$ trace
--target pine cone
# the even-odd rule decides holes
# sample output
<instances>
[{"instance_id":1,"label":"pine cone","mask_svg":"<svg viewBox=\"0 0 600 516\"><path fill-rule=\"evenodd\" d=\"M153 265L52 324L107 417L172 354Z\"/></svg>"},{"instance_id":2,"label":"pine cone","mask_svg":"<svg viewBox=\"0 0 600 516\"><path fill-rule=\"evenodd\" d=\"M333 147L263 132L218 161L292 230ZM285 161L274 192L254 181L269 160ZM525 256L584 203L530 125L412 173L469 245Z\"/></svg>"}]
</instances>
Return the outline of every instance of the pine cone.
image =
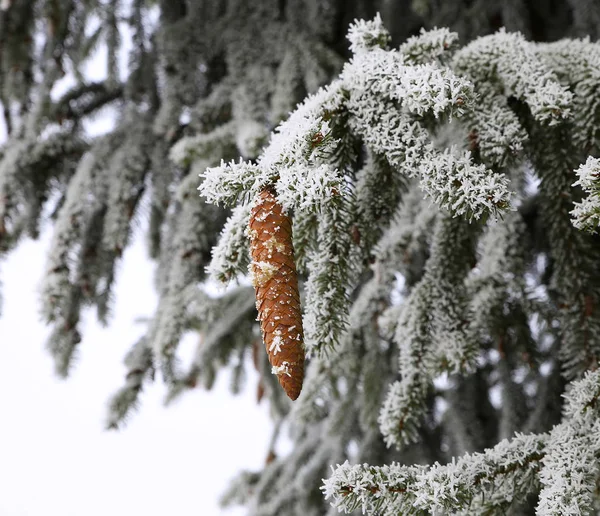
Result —
<instances>
[{"instance_id":1,"label":"pine cone","mask_svg":"<svg viewBox=\"0 0 600 516\"><path fill-rule=\"evenodd\" d=\"M251 261L250 269L256 293L256 305L264 341L273 372L289 397L294 400L300 395L304 372L304 351L302 321L297 273L294 260L292 241L292 230L290 218L284 214L271 189L267 188L261 191L251 212L249 225Z\"/></svg>"}]
</instances>

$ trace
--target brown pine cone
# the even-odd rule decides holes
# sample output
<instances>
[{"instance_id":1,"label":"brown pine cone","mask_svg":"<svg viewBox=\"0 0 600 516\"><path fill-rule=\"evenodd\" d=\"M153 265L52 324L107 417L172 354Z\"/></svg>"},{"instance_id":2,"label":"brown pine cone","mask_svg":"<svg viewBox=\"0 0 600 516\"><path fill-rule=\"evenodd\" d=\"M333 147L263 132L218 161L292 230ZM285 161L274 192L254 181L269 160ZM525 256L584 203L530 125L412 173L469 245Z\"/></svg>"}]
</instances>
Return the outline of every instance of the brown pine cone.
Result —
<instances>
[{"instance_id":1,"label":"brown pine cone","mask_svg":"<svg viewBox=\"0 0 600 516\"><path fill-rule=\"evenodd\" d=\"M266 188L261 191L251 213L249 224L251 261L250 268L256 293L256 305L264 341L273 371L288 396L293 400L297 399L301 391L304 373L304 351L302 321L298 283L292 244L292 230L290 218L284 214L281 206L277 201L271 188Z\"/></svg>"}]
</instances>

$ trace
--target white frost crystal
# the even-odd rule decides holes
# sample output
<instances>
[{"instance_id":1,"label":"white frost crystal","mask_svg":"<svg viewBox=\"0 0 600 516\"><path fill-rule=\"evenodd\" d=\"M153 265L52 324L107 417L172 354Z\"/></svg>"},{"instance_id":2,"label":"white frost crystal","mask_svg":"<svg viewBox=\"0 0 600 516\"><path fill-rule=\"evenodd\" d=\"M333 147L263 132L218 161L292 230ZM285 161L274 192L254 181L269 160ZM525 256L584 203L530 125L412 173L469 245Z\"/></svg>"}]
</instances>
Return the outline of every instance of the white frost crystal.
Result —
<instances>
[{"instance_id":1,"label":"white frost crystal","mask_svg":"<svg viewBox=\"0 0 600 516\"><path fill-rule=\"evenodd\" d=\"M284 374L291 377L291 374L289 368L289 362L285 361L279 366L272 366L271 372L275 375L279 375Z\"/></svg>"}]
</instances>

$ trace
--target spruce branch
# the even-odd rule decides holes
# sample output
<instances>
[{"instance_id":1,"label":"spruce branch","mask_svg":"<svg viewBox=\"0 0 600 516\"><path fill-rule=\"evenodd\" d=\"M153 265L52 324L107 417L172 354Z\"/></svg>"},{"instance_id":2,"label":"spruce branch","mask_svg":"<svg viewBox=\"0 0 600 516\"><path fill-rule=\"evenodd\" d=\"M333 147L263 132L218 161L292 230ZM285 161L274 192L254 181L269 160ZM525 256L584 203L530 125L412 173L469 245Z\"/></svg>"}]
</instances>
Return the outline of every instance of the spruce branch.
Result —
<instances>
[{"instance_id":1,"label":"spruce branch","mask_svg":"<svg viewBox=\"0 0 600 516\"><path fill-rule=\"evenodd\" d=\"M439 60L442 64L448 59L457 48L458 38L458 34L446 28L435 29L426 31L423 27L418 35L409 38L399 47L399 51L404 58L407 64L416 65L430 63Z\"/></svg>"},{"instance_id":2,"label":"spruce branch","mask_svg":"<svg viewBox=\"0 0 600 516\"><path fill-rule=\"evenodd\" d=\"M600 313L598 309L600 298L600 279L596 273L597 268L592 237L576 229L572 223L573 169L577 159L576 152L567 152L567 148L572 148L572 139L567 136L565 127L546 129L534 124L530 129L533 162L541 177L540 190L540 207L549 244L549 252L553 265L550 281L551 292L559 306L560 333L562 344L560 351L561 364L566 377L571 379L598 364L600 353L597 337L600 333Z\"/></svg>"},{"instance_id":3,"label":"spruce branch","mask_svg":"<svg viewBox=\"0 0 600 516\"><path fill-rule=\"evenodd\" d=\"M154 373L152 351L145 338L141 338L136 343L125 358L125 364L128 369L125 379L125 385L109 400L106 427L110 429L117 429L126 421L129 414L134 410L138 408L139 402L139 396L143 388L144 381L151 379Z\"/></svg>"},{"instance_id":4,"label":"spruce branch","mask_svg":"<svg viewBox=\"0 0 600 516\"><path fill-rule=\"evenodd\" d=\"M571 128L574 144L588 153L593 154L599 151L600 96L597 86L600 76L600 43L592 41L588 37L581 39L560 40L554 43L538 44L535 49L538 56L556 75L563 86L568 87L573 94L571 106L573 124Z\"/></svg>"},{"instance_id":5,"label":"spruce branch","mask_svg":"<svg viewBox=\"0 0 600 516\"><path fill-rule=\"evenodd\" d=\"M199 332L199 341L193 358L187 369L170 383L165 403L171 403L186 391L201 385L208 389L212 388L220 365L229 361L236 351L243 353L249 342L255 338L253 327L256 316L254 291L251 287L238 287L218 298L212 298L196 288L188 289L184 297L187 309L185 315L186 328ZM244 366L242 361L239 366Z\"/></svg>"},{"instance_id":6,"label":"spruce branch","mask_svg":"<svg viewBox=\"0 0 600 516\"><path fill-rule=\"evenodd\" d=\"M581 380L572 383L565 397L564 422L554 427L550 433L540 473L542 488L536 514L541 515L584 514L592 511L593 495L600 477L600 447L597 436L600 431L600 408L598 402L600 395L600 371L587 372Z\"/></svg>"},{"instance_id":7,"label":"spruce branch","mask_svg":"<svg viewBox=\"0 0 600 516\"><path fill-rule=\"evenodd\" d=\"M91 115L101 108L114 101L122 98L125 89L120 85L115 85L105 82L91 82L79 84L68 91L55 101L51 109L50 117L56 119L59 123L63 123L68 120L79 121L86 116Z\"/></svg>"},{"instance_id":8,"label":"spruce branch","mask_svg":"<svg viewBox=\"0 0 600 516\"><path fill-rule=\"evenodd\" d=\"M351 230L351 205L348 201L348 192L331 198L327 207L323 207L319 216L316 249L309 257L308 266L308 277L305 287L306 300L305 301L304 320L307 353L309 356L313 354L328 353L336 348L340 338L346 328L349 302L349 292L348 283L352 284L353 275L356 265L356 255Z\"/></svg>"},{"instance_id":9,"label":"spruce branch","mask_svg":"<svg viewBox=\"0 0 600 516\"><path fill-rule=\"evenodd\" d=\"M502 509L515 500L521 499L536 486L536 476L544 456L544 446L547 436L517 434L511 441L505 440L483 453L468 454L446 465L435 464L429 468L422 466L407 466L393 463L388 466L351 465L347 462L334 468L332 476L324 482L323 490L326 497L341 511L348 513L360 508L365 513L389 516L400 514L411 514L420 515L460 510L472 503L486 510Z\"/></svg>"},{"instance_id":10,"label":"spruce branch","mask_svg":"<svg viewBox=\"0 0 600 516\"><path fill-rule=\"evenodd\" d=\"M452 66L460 74L464 74L477 85L482 83L491 85L497 93L514 96L528 105L534 118L538 121L550 125L556 125L571 115L570 106L573 100L573 94L560 84L550 68L536 55L533 44L528 42L519 34L512 34L501 30L496 34L479 38L462 48L455 54Z\"/></svg>"},{"instance_id":11,"label":"spruce branch","mask_svg":"<svg viewBox=\"0 0 600 516\"><path fill-rule=\"evenodd\" d=\"M596 233L598 225L600 227L600 160L589 156L585 164L581 165L575 172L579 179L571 186L580 186L587 195L582 202L577 202L571 213L573 225L577 228L592 233Z\"/></svg>"},{"instance_id":12,"label":"spruce branch","mask_svg":"<svg viewBox=\"0 0 600 516\"><path fill-rule=\"evenodd\" d=\"M473 231L464 221L446 216L438 217L430 255L423 278L412 290L405 302L393 337L399 349L399 371L402 378L391 386L380 413L379 424L387 445L401 447L418 439L418 430L426 408L426 399L431 382L436 375L444 371L452 373L465 373L473 367L477 351L476 342L468 326L468 307L464 283L465 277L469 270L468 257L473 251Z\"/></svg>"},{"instance_id":13,"label":"spruce branch","mask_svg":"<svg viewBox=\"0 0 600 516\"><path fill-rule=\"evenodd\" d=\"M168 373L174 368L175 352L183 334L188 327L187 300L183 293L190 289L195 289L198 282L204 278L206 265L209 259L211 249L215 243L215 233L224 219L224 212L215 206L198 201L193 194L195 190L195 174L191 173L178 187L178 200L181 206L171 243L171 259L165 272L165 282L160 302L149 329L147 338L154 352L157 363L168 376L167 380L171 382L177 380Z\"/></svg>"},{"instance_id":14,"label":"spruce branch","mask_svg":"<svg viewBox=\"0 0 600 516\"><path fill-rule=\"evenodd\" d=\"M247 272L249 261L249 245L247 232L248 222L250 216L251 204L240 204L233 209L232 213L224 225L217 243L212 251L212 258L210 263L207 267L207 273L213 278L222 283L227 283L229 280Z\"/></svg>"}]
</instances>

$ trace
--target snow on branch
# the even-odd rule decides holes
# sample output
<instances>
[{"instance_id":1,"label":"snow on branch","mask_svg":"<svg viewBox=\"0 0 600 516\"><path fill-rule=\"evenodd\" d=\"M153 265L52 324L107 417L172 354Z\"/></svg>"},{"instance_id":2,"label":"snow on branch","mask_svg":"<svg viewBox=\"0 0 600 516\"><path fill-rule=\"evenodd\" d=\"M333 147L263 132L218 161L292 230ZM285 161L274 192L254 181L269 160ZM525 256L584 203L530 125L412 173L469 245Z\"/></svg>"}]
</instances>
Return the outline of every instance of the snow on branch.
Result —
<instances>
[{"instance_id":1,"label":"snow on branch","mask_svg":"<svg viewBox=\"0 0 600 516\"><path fill-rule=\"evenodd\" d=\"M334 154L339 142L328 121L346 111L351 115L344 130L357 133L375 151L386 156L390 162L410 175L423 175L423 188L434 200L458 215L479 218L485 213L505 209L511 200L505 177L472 164L468 154L458 158L435 151L426 130L415 117L431 115L437 118L443 116L461 116L471 108L475 96L470 82L454 74L450 69L432 64L408 65L399 51L387 51L372 43L382 39L379 29L380 21L358 22L350 29L349 37L354 47L363 49L344 68L339 80L310 97L275 131L268 146L255 164L243 162L226 164L206 170L200 191L210 202L230 204L251 198L266 184L274 183L286 209L304 209L315 204L314 186L322 187L316 198L325 200L332 192L336 180L335 171L323 167ZM186 155L187 141L175 155ZM311 180L301 182L303 175ZM283 194L293 192L292 198Z\"/></svg>"},{"instance_id":2,"label":"snow on branch","mask_svg":"<svg viewBox=\"0 0 600 516\"><path fill-rule=\"evenodd\" d=\"M391 386L380 412L379 425L387 445L399 447L418 440L420 424L426 408L425 404L431 382L435 376L444 371L455 373L468 371L473 365L477 350L477 342L472 336L467 324L468 318L466 294L463 282L469 269L466 265L469 255L473 253L473 236L471 228L462 220L441 216L437 221L429 258L422 279L411 291L404 303L396 328L394 339L399 349L399 368L402 378Z\"/></svg>"},{"instance_id":3,"label":"snow on branch","mask_svg":"<svg viewBox=\"0 0 600 516\"><path fill-rule=\"evenodd\" d=\"M233 207L207 271L222 282L244 272L248 259L247 225L251 203L261 191L267 191L293 224L293 240L303 297L306 353L312 355L306 387L292 415L297 441L288 461L280 460L260 477L255 499L258 512L302 512L290 483L308 485L337 453L361 461L401 460L388 466L339 466L323 489L336 510L383 514L489 514L510 511L539 493L537 514L581 513L591 509L599 476L598 455L597 373L591 373L570 388L562 424L558 400L543 407L535 435L514 434L529 425L523 413L532 406L545 373L536 361L550 358L552 349L573 345L568 354L552 358L552 367L582 374L598 361L582 360L582 346L594 347L597 327L588 322L597 306L593 278L583 266L584 237L570 224L572 165L597 148L597 47L587 43L544 46L527 42L521 35L501 31L456 50L457 35L446 29L423 31L396 50L387 48L391 38L379 18L355 21L347 34L353 56L331 84L305 99L273 132L261 153L265 133L296 104L296 93L308 84L301 45L287 50L276 77L255 69L266 94L252 95L248 86L232 86L214 106L198 105L189 127L201 134L185 137L170 151L173 159L193 173L201 166L223 161L202 171L199 191L210 203ZM252 292L240 290L229 300L196 296L196 324L203 338L189 373L171 379L171 398L200 381L210 387L219 365L234 353L242 359L247 342L253 340ZM206 224L207 206L181 208L180 229L175 235L175 258L165 285L165 300L149 347L164 364L170 362L182 330L189 324L186 303L174 303L187 283L198 282L209 243L189 234L216 230ZM578 171L578 185L590 196L571 211L577 228L590 221L594 232L600 223L597 158L591 158ZM254 362L261 375L260 395L271 395L269 367L264 354ZM531 292L563 311L570 310L568 325L545 309ZM432 382L441 373L454 375L442 396ZM318 427L338 429L333 454ZM529 171L542 179L534 195L523 186ZM503 406L496 407L488 393L499 387ZM272 407L282 416L288 412L273 393ZM273 113L261 117L256 106L270 103ZM457 429L452 416L466 428L473 416L473 431ZM132 378L128 394L136 394L140 378ZM404 466L421 460L433 466ZM462 408L456 398L470 396ZM452 459L452 454L479 451ZM575 54L588 50L585 60Z\"/></svg>"},{"instance_id":4,"label":"snow on branch","mask_svg":"<svg viewBox=\"0 0 600 516\"><path fill-rule=\"evenodd\" d=\"M437 463L430 467L420 466L407 466L395 463L385 466L351 465L347 462L334 469L331 477L324 482L323 490L327 499L342 512L349 513L360 508L364 513L385 516L395 516L399 514L445 514L459 511L473 502L470 509L476 513L475 504L490 511L505 508L514 500L523 499L536 485L535 475L539 471L540 463L544 456L543 447L547 435L521 435L510 441L504 440L493 448L482 453L467 454L460 458L445 465Z\"/></svg>"},{"instance_id":5,"label":"snow on branch","mask_svg":"<svg viewBox=\"0 0 600 516\"><path fill-rule=\"evenodd\" d=\"M144 178L149 170L150 162L150 147L153 141L152 135L148 131L144 131L144 126L135 124L130 129L126 144L117 150L108 165L106 173L109 177L108 185L108 207L105 219L105 225L103 243L106 248L115 252L117 256L121 255L128 243L131 231L131 223L144 190Z\"/></svg>"},{"instance_id":6,"label":"snow on branch","mask_svg":"<svg viewBox=\"0 0 600 516\"><path fill-rule=\"evenodd\" d=\"M512 503L524 500L527 495L542 487L536 511L537 515L585 514L592 509L592 494L600 477L598 462L600 455L600 444L597 438L600 431L600 371L587 372L583 379L572 383L566 396L565 419L548 434L517 434L510 440L506 439L482 453L467 454L444 465L436 463L431 466L408 466L395 463L386 466L352 465L347 462L334 468L332 476L324 482L322 489L333 506L346 513L359 509L365 513L386 516L401 514L443 514L448 513L473 514L507 509Z\"/></svg>"},{"instance_id":7,"label":"snow on branch","mask_svg":"<svg viewBox=\"0 0 600 516\"><path fill-rule=\"evenodd\" d=\"M598 140L600 121L600 92L598 86L600 79L600 45L599 41L591 42L589 37L584 39L564 40L546 44L538 44L536 48L537 54L555 74L563 86L568 87L573 94L573 99L571 105L573 123L571 128L575 145L591 153L591 149L598 149Z\"/></svg>"},{"instance_id":8,"label":"snow on branch","mask_svg":"<svg viewBox=\"0 0 600 516\"><path fill-rule=\"evenodd\" d=\"M333 85L308 98L287 120L278 127L256 165L241 161L227 164L223 163L218 167L210 168L202 175L204 181L199 188L200 192L209 202L230 204L251 199L266 185L275 184L276 189L281 196L280 200L286 209L306 209L318 205L319 199L326 203L332 192L332 182L337 182L324 163L334 150L336 142L331 133L331 129L327 119L331 113L339 109L344 98L339 83ZM315 192L314 187L322 189ZM304 183L296 184L299 180Z\"/></svg>"},{"instance_id":9,"label":"snow on branch","mask_svg":"<svg viewBox=\"0 0 600 516\"><path fill-rule=\"evenodd\" d=\"M456 49L458 38L458 34L446 28L436 29L426 31L423 27L418 35L410 38L400 46L399 51L404 57L407 64L423 64L437 60L441 60Z\"/></svg>"},{"instance_id":10,"label":"snow on branch","mask_svg":"<svg viewBox=\"0 0 600 516\"><path fill-rule=\"evenodd\" d=\"M241 201L243 202L253 195L258 193L264 184L268 184L271 179L269 176L263 176L259 167L255 165L243 162L240 158L239 164L232 160L230 163L221 162L220 166L207 169L205 173L201 176L204 180L200 188L200 194L206 198L207 202L217 204L221 203L231 205Z\"/></svg>"},{"instance_id":11,"label":"snow on branch","mask_svg":"<svg viewBox=\"0 0 600 516\"><path fill-rule=\"evenodd\" d=\"M189 165L195 160L207 160L214 156L221 156L233 153L230 150L234 143L235 133L235 124L232 122L221 125L209 133L201 133L197 135L184 137L175 144L170 151L170 158L176 163L180 165Z\"/></svg>"},{"instance_id":12,"label":"snow on branch","mask_svg":"<svg viewBox=\"0 0 600 516\"><path fill-rule=\"evenodd\" d=\"M410 177L420 177L422 190L443 208L450 209L454 215L463 215L470 219L479 218L488 213L495 214L509 207L511 195L508 189L508 180L504 175L487 170L484 166L473 164L468 153L456 156L454 152L441 152L435 149L427 129L413 116L430 114L437 118L442 115L459 116L466 112L474 96L471 83L459 78L449 70L442 70L430 65L415 67L403 66L400 55L375 49L367 56L355 60L344 69L343 75L350 86L350 97L348 109L352 115L349 122L350 128L360 135L367 146L377 153L386 156L390 163Z\"/></svg>"},{"instance_id":13,"label":"snow on branch","mask_svg":"<svg viewBox=\"0 0 600 516\"><path fill-rule=\"evenodd\" d=\"M600 409L600 370L585 373L584 379L573 383L565 397L564 422L552 429L547 445L540 476L542 487L536 514L554 516L569 514L586 514L593 510L593 495L600 480Z\"/></svg>"},{"instance_id":14,"label":"snow on branch","mask_svg":"<svg viewBox=\"0 0 600 516\"><path fill-rule=\"evenodd\" d=\"M560 84L551 69L536 55L533 43L527 42L519 33L509 33L501 30L497 33L489 36L478 38L457 52L453 61L454 69L472 79L476 84L487 83L494 85L495 89L507 97L513 96L527 104L536 120L553 126L571 115L570 108L573 98L573 94Z\"/></svg>"},{"instance_id":15,"label":"snow on branch","mask_svg":"<svg viewBox=\"0 0 600 516\"><path fill-rule=\"evenodd\" d=\"M214 279L220 282L225 283L240 274L246 273L249 262L249 245L247 231L251 205L249 204L239 204L235 208L223 227L217 244L212 251L212 259L206 270L209 275Z\"/></svg>"},{"instance_id":16,"label":"snow on branch","mask_svg":"<svg viewBox=\"0 0 600 516\"><path fill-rule=\"evenodd\" d=\"M581 202L575 203L575 207L571 212L573 225L579 229L593 233L597 233L598 228L600 225L600 159L589 156L585 164L580 166L575 172L579 178L572 186L580 186L587 195Z\"/></svg>"},{"instance_id":17,"label":"snow on branch","mask_svg":"<svg viewBox=\"0 0 600 516\"><path fill-rule=\"evenodd\" d=\"M21 233L27 231L31 237L36 237L45 198L49 195L52 181L68 179L74 174L77 164L88 147L87 143L76 134L70 131L56 131L44 137L7 140L0 153L0 250L4 250L18 241Z\"/></svg>"},{"instance_id":18,"label":"snow on branch","mask_svg":"<svg viewBox=\"0 0 600 516\"><path fill-rule=\"evenodd\" d=\"M443 114L459 116L465 112L474 97L472 83L454 74L450 69L431 64L407 65L402 55L398 51L375 49L368 53L356 55L343 69L342 78L349 92L359 94L367 91L369 100L376 102L386 99L399 102L408 111L416 115L433 114L436 118ZM369 109L368 104L362 109Z\"/></svg>"},{"instance_id":19,"label":"snow on branch","mask_svg":"<svg viewBox=\"0 0 600 516\"><path fill-rule=\"evenodd\" d=\"M303 323L305 331L305 340L306 352L308 356L315 352L330 351L336 347L340 336L346 328L349 301L348 296L349 287L352 283L352 273L354 269L355 257L350 227L352 219L350 208L347 198L338 195L320 215L318 223L317 238L317 249L309 258L308 266L309 276L305 286L306 297Z\"/></svg>"},{"instance_id":20,"label":"snow on branch","mask_svg":"<svg viewBox=\"0 0 600 516\"><path fill-rule=\"evenodd\" d=\"M347 36L350 43L350 50L355 54L367 51L375 47L385 48L391 40L391 37L383 25L379 12L372 21L357 20L351 25Z\"/></svg>"},{"instance_id":21,"label":"snow on branch","mask_svg":"<svg viewBox=\"0 0 600 516\"><path fill-rule=\"evenodd\" d=\"M196 289L196 284L204 278L205 258L215 243L216 229L221 225L223 212L214 206L197 200L193 194L196 178L191 174L179 185L178 192L181 208L173 236L171 260L167 266L164 290L148 333L148 344L153 350L156 358L163 368L163 372L168 376L175 359L175 352L182 335L187 328L187 299L182 294L187 288Z\"/></svg>"}]
</instances>

